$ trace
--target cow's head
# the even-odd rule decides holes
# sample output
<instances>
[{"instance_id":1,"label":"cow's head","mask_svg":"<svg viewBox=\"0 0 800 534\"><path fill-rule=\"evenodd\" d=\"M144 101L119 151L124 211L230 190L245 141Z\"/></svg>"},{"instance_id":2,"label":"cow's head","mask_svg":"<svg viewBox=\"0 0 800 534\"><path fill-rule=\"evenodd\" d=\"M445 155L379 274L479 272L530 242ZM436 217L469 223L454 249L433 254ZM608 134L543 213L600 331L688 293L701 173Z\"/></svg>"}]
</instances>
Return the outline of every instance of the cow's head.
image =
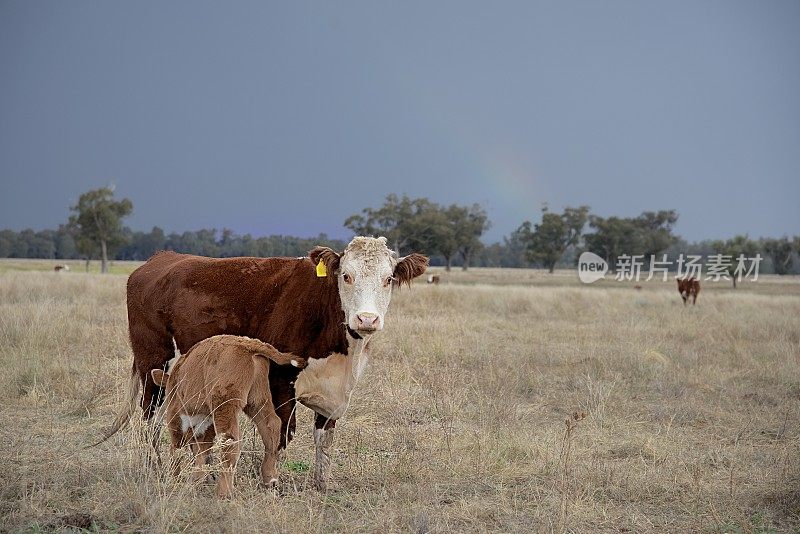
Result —
<instances>
[{"instance_id":1,"label":"cow's head","mask_svg":"<svg viewBox=\"0 0 800 534\"><path fill-rule=\"evenodd\" d=\"M321 261L325 264L328 276L336 276L339 293L347 325L360 334L369 334L382 329L390 300L393 286L405 283L410 285L412 279L423 274L428 264L428 258L415 252L398 260L386 245L386 238L355 237L341 255L326 247L317 247L308 254L315 266Z\"/></svg>"}]
</instances>

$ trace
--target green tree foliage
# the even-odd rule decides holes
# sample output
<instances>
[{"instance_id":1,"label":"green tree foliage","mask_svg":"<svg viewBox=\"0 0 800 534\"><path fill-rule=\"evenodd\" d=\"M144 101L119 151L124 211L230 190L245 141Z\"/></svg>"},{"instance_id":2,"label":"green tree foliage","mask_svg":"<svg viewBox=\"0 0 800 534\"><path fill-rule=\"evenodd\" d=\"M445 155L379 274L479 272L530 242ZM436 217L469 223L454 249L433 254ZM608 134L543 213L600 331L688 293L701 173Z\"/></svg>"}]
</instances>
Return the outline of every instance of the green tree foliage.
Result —
<instances>
[{"instance_id":1,"label":"green tree foliage","mask_svg":"<svg viewBox=\"0 0 800 534\"><path fill-rule=\"evenodd\" d=\"M736 288L737 277L733 275L738 264L738 259L741 255L745 258L751 258L755 257L759 250L759 246L757 242L751 240L745 235L738 235L733 238L725 241L721 240L712 241L711 247L715 254L719 254L730 258L730 262L727 271L732 281L733 288Z\"/></svg>"},{"instance_id":2,"label":"green tree foliage","mask_svg":"<svg viewBox=\"0 0 800 534\"><path fill-rule=\"evenodd\" d=\"M77 249L89 259L99 252L101 260L101 272L105 274L108 270L108 255L126 242L121 220L133 211L132 202L126 198L119 201L114 200L113 188L105 187L83 193L79 198L78 203L70 208L73 213L68 222L75 234L75 240Z\"/></svg>"},{"instance_id":3,"label":"green tree foliage","mask_svg":"<svg viewBox=\"0 0 800 534\"><path fill-rule=\"evenodd\" d=\"M438 209L437 205L424 198L411 199L406 195L399 197L393 193L386 197L384 204L378 208L369 207L362 210L361 214L353 214L345 220L344 226L357 235L385 236L390 246L399 254L406 252L412 248L429 247L431 240L431 232L436 220L431 214Z\"/></svg>"},{"instance_id":4,"label":"green tree foliage","mask_svg":"<svg viewBox=\"0 0 800 534\"><path fill-rule=\"evenodd\" d=\"M385 236L393 249L400 255L412 250L429 254L440 254L448 271L450 269L453 259L457 254L461 257L462 268L466 269L473 255L483 247L480 237L490 226L486 212L480 205L464 206L454 205L443 207L425 198L412 199L405 195L401 197L393 194L387 196L383 205L378 208L365 207L360 214L352 215L345 220L344 226L359 235Z\"/></svg>"},{"instance_id":5,"label":"green tree foliage","mask_svg":"<svg viewBox=\"0 0 800 534\"><path fill-rule=\"evenodd\" d=\"M787 274L791 271L793 261L792 252L794 247L792 242L786 237L779 239L765 239L762 243L762 247L766 255L771 259L773 267L773 273L781 275Z\"/></svg>"},{"instance_id":6,"label":"green tree foliage","mask_svg":"<svg viewBox=\"0 0 800 534\"><path fill-rule=\"evenodd\" d=\"M568 247L577 245L588 218L589 206L582 206L577 208L566 207L562 214L549 212L547 208L543 208L541 222L534 225L532 230L530 221L525 221L517 230L526 246L526 254L529 261L541 264L553 273L556 265L564 255Z\"/></svg>"},{"instance_id":7,"label":"green tree foliage","mask_svg":"<svg viewBox=\"0 0 800 534\"><path fill-rule=\"evenodd\" d=\"M623 254L644 256L644 260L649 260L651 255L657 255L668 249L677 239L672 232L673 227L679 217L674 210L664 210L656 212L645 212L634 218L622 218L614 216L606 218L593 215L589 215L589 225L595 232L584 234L585 248L605 258L612 270L617 263L618 257Z\"/></svg>"},{"instance_id":8,"label":"green tree foliage","mask_svg":"<svg viewBox=\"0 0 800 534\"><path fill-rule=\"evenodd\" d=\"M467 270L473 255L484 247L480 239L484 232L488 230L491 225L486 212L480 205L476 203L469 207L458 208L453 215L455 222L456 234L456 238L458 245L458 250L462 260L462 269Z\"/></svg>"}]
</instances>

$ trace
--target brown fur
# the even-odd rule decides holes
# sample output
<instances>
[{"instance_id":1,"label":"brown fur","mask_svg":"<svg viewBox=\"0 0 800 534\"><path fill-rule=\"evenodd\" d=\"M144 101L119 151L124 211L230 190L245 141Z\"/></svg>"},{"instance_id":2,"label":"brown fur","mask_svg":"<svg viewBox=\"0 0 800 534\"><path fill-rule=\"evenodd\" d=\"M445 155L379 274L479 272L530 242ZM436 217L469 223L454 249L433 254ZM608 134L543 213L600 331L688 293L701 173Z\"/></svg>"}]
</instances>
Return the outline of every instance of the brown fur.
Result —
<instances>
[{"instance_id":1,"label":"brown fur","mask_svg":"<svg viewBox=\"0 0 800 534\"><path fill-rule=\"evenodd\" d=\"M685 306L690 295L692 298L692 304L695 305L697 297L700 291L700 285L699 281L693 278L687 279L677 279L678 289Z\"/></svg>"},{"instance_id":2,"label":"brown fur","mask_svg":"<svg viewBox=\"0 0 800 534\"><path fill-rule=\"evenodd\" d=\"M197 466L203 466L216 436L220 436L223 442L221 453L224 469L219 480L217 490L219 496L226 497L230 495L233 485L233 475L240 452L240 433L237 418L242 411L253 420L265 447L265 453L261 468L262 484L271 485L277 480L277 452L279 447L281 420L276 414L269 390L270 361L281 366L293 364L302 368L306 361L292 355L281 353L270 345L251 338L226 335L219 335L204 340L193 346L187 354L179 358L167 375L162 369L153 369L151 374L155 383L166 388L166 400L165 420L170 432L173 451L187 444L191 444ZM181 416L207 417L214 422L199 436L191 427L184 431L185 425Z\"/></svg>"}]
</instances>

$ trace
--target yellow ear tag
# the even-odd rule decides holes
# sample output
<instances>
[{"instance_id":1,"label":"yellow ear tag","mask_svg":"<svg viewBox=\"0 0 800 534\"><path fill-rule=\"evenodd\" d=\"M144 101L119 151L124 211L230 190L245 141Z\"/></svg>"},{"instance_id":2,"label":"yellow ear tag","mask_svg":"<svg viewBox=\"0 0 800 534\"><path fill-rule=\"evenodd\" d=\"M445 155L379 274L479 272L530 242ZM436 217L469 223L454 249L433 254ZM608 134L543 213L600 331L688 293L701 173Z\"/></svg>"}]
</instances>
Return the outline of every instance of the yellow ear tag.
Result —
<instances>
[{"instance_id":1,"label":"yellow ear tag","mask_svg":"<svg viewBox=\"0 0 800 534\"><path fill-rule=\"evenodd\" d=\"M319 261L319 262L316 266L316 273L317 277L326 277L327 275L327 271L326 266L323 261Z\"/></svg>"}]
</instances>

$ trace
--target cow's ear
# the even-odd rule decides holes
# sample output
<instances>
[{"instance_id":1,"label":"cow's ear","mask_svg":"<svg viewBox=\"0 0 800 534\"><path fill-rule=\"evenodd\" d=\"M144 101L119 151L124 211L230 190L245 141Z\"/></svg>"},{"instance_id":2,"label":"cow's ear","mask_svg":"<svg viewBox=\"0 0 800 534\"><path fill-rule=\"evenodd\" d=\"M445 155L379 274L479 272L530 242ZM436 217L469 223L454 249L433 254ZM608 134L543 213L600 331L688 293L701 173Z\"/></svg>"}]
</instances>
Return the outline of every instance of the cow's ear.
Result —
<instances>
[{"instance_id":1,"label":"cow's ear","mask_svg":"<svg viewBox=\"0 0 800 534\"><path fill-rule=\"evenodd\" d=\"M328 247L318 246L309 252L309 256L312 262L316 266L321 261L323 262L326 268L327 272L332 274L334 272L339 268L340 258L340 254Z\"/></svg>"},{"instance_id":2,"label":"cow's ear","mask_svg":"<svg viewBox=\"0 0 800 534\"><path fill-rule=\"evenodd\" d=\"M399 259L394 270L394 277L397 284L401 285L404 283L410 286L411 280L424 274L429 262L429 257L417 253L413 253Z\"/></svg>"},{"instance_id":3,"label":"cow's ear","mask_svg":"<svg viewBox=\"0 0 800 534\"><path fill-rule=\"evenodd\" d=\"M157 386L162 387L166 386L166 382L168 375L161 369L151 369L151 374L153 381Z\"/></svg>"}]
</instances>

